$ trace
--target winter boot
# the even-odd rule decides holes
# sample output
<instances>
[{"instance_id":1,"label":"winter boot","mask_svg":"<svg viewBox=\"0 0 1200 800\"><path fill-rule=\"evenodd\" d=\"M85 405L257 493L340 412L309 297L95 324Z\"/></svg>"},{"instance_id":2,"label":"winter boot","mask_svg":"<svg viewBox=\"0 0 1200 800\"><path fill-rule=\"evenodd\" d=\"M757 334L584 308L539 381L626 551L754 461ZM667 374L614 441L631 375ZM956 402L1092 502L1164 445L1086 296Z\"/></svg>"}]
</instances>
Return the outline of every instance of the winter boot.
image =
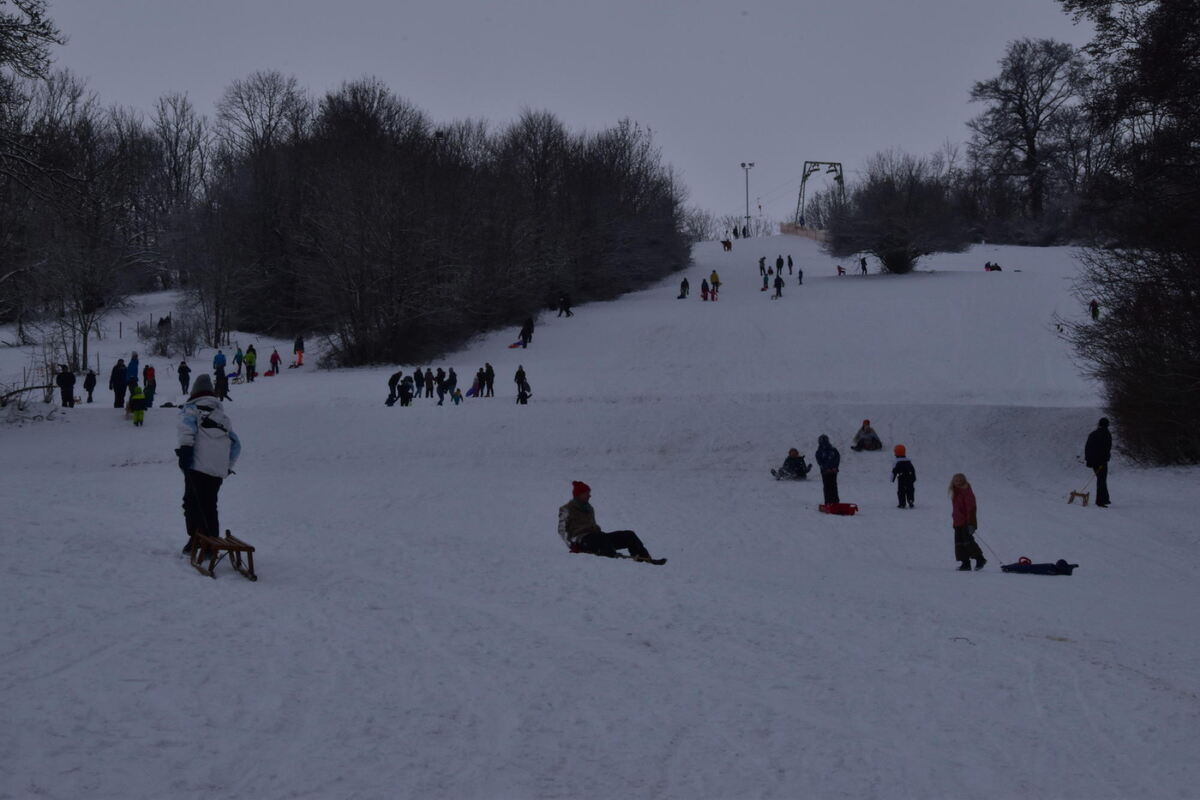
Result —
<instances>
[{"instance_id":1,"label":"winter boot","mask_svg":"<svg viewBox=\"0 0 1200 800\"><path fill-rule=\"evenodd\" d=\"M986 559L982 557L978 557L976 560L976 564L975 569L977 571L982 569L987 563Z\"/></svg>"},{"instance_id":2,"label":"winter boot","mask_svg":"<svg viewBox=\"0 0 1200 800\"><path fill-rule=\"evenodd\" d=\"M969 560L965 560L961 562L958 571L971 571L971 565Z\"/></svg>"}]
</instances>

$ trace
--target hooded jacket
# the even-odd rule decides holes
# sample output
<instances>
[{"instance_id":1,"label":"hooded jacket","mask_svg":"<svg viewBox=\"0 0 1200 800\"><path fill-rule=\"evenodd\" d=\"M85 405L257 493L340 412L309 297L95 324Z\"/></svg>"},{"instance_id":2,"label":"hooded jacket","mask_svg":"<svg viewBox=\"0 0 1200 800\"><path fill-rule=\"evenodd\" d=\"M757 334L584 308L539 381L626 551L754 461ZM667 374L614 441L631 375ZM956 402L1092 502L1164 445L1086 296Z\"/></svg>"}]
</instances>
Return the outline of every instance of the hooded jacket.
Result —
<instances>
[{"instance_id":1,"label":"hooded jacket","mask_svg":"<svg viewBox=\"0 0 1200 800\"><path fill-rule=\"evenodd\" d=\"M818 441L818 447L815 454L815 460L822 473L827 474L837 472L840 464L840 454L838 450L830 444L828 437L825 435L821 435Z\"/></svg>"},{"instance_id":2,"label":"hooded jacket","mask_svg":"<svg viewBox=\"0 0 1200 800\"><path fill-rule=\"evenodd\" d=\"M241 448L240 440L232 428L231 422L224 412L220 401L214 396L206 394L189 400L180 408L180 416L177 428L179 446L193 448L192 470L220 478L226 478L239 456Z\"/></svg>"}]
</instances>

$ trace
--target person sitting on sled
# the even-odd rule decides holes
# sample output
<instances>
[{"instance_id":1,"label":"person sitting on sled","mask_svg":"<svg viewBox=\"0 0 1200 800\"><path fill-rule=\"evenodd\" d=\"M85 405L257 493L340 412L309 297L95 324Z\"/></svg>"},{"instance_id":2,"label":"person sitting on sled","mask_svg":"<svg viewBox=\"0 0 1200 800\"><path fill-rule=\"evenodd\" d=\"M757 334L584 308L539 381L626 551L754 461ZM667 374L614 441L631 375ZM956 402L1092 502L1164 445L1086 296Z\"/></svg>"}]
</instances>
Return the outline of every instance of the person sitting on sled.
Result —
<instances>
[{"instance_id":1,"label":"person sitting on sled","mask_svg":"<svg viewBox=\"0 0 1200 800\"><path fill-rule=\"evenodd\" d=\"M573 553L586 553L608 557L618 557L617 550L626 549L634 560L651 561L651 556L636 533L630 530L603 532L595 521L595 511L590 503L591 489L585 482L572 481L572 500L559 508L558 533Z\"/></svg>"},{"instance_id":2,"label":"person sitting on sled","mask_svg":"<svg viewBox=\"0 0 1200 800\"><path fill-rule=\"evenodd\" d=\"M796 448L791 448L783 464L778 470L772 469L771 474L779 480L804 480L812 468Z\"/></svg>"},{"instance_id":3,"label":"person sitting on sled","mask_svg":"<svg viewBox=\"0 0 1200 800\"><path fill-rule=\"evenodd\" d=\"M855 451L873 451L882 449L882 442L877 434L870 425L870 420L863 420L862 426L856 433L854 437L851 449Z\"/></svg>"}]
</instances>

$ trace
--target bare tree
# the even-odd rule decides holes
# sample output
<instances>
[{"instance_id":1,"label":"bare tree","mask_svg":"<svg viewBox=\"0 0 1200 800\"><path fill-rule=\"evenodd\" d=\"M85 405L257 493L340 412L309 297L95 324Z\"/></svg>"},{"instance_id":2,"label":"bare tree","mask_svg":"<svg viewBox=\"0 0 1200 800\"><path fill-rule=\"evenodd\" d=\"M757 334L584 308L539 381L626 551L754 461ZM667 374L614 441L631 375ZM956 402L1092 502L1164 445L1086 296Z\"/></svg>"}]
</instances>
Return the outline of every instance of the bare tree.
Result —
<instances>
[{"instance_id":1,"label":"bare tree","mask_svg":"<svg viewBox=\"0 0 1200 800\"><path fill-rule=\"evenodd\" d=\"M968 124L974 134L971 146L976 157L988 163L993 174L1020 178L1025 183L1028 213L1034 219L1042 218L1049 178L1048 171L1057 143L1052 137L1061 115L1080 99L1079 93L1084 61L1071 45L1048 39L1031 40L1027 38L1011 42L1001 63L998 77L976 83L971 92L971 100L989 103L987 110Z\"/></svg>"}]
</instances>

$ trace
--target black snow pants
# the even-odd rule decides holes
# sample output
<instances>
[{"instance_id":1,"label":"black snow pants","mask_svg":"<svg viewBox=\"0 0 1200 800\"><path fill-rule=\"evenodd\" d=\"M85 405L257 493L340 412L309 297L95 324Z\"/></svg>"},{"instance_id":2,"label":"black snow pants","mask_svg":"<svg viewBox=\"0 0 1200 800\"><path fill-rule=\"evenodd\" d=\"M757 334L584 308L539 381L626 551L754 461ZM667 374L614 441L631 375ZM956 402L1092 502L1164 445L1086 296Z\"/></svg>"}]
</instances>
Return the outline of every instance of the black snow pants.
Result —
<instances>
[{"instance_id":1,"label":"black snow pants","mask_svg":"<svg viewBox=\"0 0 1200 800\"><path fill-rule=\"evenodd\" d=\"M1096 505L1105 506L1110 503L1110 498L1107 483L1107 463L1099 467L1093 469L1096 479Z\"/></svg>"},{"instance_id":2,"label":"black snow pants","mask_svg":"<svg viewBox=\"0 0 1200 800\"><path fill-rule=\"evenodd\" d=\"M114 392L114 408L124 408L125 400L126 387L123 385L113 390Z\"/></svg>"},{"instance_id":3,"label":"black snow pants","mask_svg":"<svg viewBox=\"0 0 1200 800\"><path fill-rule=\"evenodd\" d=\"M903 507L907 504L910 508L914 504L915 490L915 482L907 480L901 479L898 482L898 487L897 492L899 507Z\"/></svg>"},{"instance_id":4,"label":"black snow pants","mask_svg":"<svg viewBox=\"0 0 1200 800\"><path fill-rule=\"evenodd\" d=\"M183 507L186 527L189 537L193 531L214 537L220 536L220 528L218 512L218 495L224 479L193 470L188 470L184 472L185 482L185 492L183 498Z\"/></svg>"},{"instance_id":5,"label":"black snow pants","mask_svg":"<svg viewBox=\"0 0 1200 800\"><path fill-rule=\"evenodd\" d=\"M954 541L955 559L961 562L965 562L972 558L980 560L984 559L982 551L975 539L973 531L971 526L955 526L954 531Z\"/></svg>"},{"instance_id":6,"label":"black snow pants","mask_svg":"<svg viewBox=\"0 0 1200 800\"><path fill-rule=\"evenodd\" d=\"M625 530L610 532L595 532L587 534L580 538L578 545L579 551L609 557L616 557L618 549L627 549L631 556L649 557L649 554L638 536L633 531Z\"/></svg>"},{"instance_id":7,"label":"black snow pants","mask_svg":"<svg viewBox=\"0 0 1200 800\"><path fill-rule=\"evenodd\" d=\"M822 471L821 475L823 486L824 501L826 505L840 502L837 483L837 472L828 472Z\"/></svg>"}]
</instances>

